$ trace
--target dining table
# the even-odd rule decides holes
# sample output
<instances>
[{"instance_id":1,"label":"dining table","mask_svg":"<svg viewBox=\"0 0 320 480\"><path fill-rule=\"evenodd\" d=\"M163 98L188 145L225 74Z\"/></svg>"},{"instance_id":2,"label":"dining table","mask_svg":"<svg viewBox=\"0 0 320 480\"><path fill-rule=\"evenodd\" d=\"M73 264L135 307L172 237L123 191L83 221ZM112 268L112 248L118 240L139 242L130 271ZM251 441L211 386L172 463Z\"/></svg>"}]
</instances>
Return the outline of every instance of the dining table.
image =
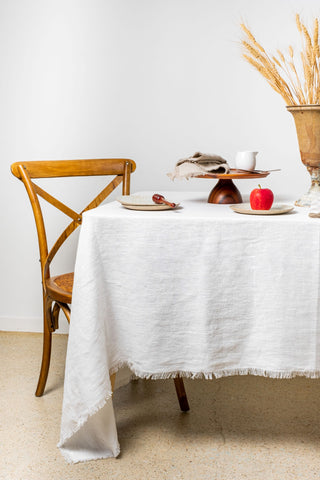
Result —
<instances>
[{"instance_id":1,"label":"dining table","mask_svg":"<svg viewBox=\"0 0 320 480\"><path fill-rule=\"evenodd\" d=\"M295 207L292 197L280 202L278 214L238 213L227 204L208 203L206 192L158 192L177 204L176 208L146 210L131 208L115 200L84 213L76 255L71 319L67 351L59 449L69 463L119 456L120 448L118 441L110 375L127 366L135 377L158 380L177 377L212 379L234 375L260 375L279 379L300 376L320 378L320 219L309 217L307 207ZM137 192L136 196L152 198L152 192Z\"/></svg>"}]
</instances>

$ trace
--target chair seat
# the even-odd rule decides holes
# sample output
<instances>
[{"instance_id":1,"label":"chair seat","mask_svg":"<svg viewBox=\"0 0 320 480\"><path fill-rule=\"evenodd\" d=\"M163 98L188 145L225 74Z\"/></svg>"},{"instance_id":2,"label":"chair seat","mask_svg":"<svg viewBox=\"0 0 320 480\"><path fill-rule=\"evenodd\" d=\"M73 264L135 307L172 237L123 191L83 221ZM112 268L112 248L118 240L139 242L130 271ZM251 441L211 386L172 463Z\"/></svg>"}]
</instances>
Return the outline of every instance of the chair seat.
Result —
<instances>
[{"instance_id":1,"label":"chair seat","mask_svg":"<svg viewBox=\"0 0 320 480\"><path fill-rule=\"evenodd\" d=\"M72 299L72 290L73 288L74 272L60 275L52 277L46 280L46 288L47 292L52 299L65 303L70 304Z\"/></svg>"}]
</instances>

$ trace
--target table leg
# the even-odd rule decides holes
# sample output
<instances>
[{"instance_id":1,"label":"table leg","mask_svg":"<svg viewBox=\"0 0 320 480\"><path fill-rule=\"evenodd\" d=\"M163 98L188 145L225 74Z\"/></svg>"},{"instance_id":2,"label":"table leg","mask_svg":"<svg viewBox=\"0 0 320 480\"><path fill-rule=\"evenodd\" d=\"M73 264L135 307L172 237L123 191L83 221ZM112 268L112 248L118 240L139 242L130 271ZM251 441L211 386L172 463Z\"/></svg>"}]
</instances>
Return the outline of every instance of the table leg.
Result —
<instances>
[{"instance_id":1,"label":"table leg","mask_svg":"<svg viewBox=\"0 0 320 480\"><path fill-rule=\"evenodd\" d=\"M208 199L208 203L223 204L231 204L242 203L242 198L240 192L236 186L231 179L219 179L218 183L215 186L210 193Z\"/></svg>"},{"instance_id":2,"label":"table leg","mask_svg":"<svg viewBox=\"0 0 320 480\"><path fill-rule=\"evenodd\" d=\"M112 392L114 392L115 381L116 377L116 373L115 373L111 375L110 374L110 378L111 384Z\"/></svg>"},{"instance_id":3,"label":"table leg","mask_svg":"<svg viewBox=\"0 0 320 480\"><path fill-rule=\"evenodd\" d=\"M174 382L179 403L180 407L181 410L185 412L189 410L189 406L186 393L185 390L183 380L181 377L177 376L178 377L174 378Z\"/></svg>"}]
</instances>

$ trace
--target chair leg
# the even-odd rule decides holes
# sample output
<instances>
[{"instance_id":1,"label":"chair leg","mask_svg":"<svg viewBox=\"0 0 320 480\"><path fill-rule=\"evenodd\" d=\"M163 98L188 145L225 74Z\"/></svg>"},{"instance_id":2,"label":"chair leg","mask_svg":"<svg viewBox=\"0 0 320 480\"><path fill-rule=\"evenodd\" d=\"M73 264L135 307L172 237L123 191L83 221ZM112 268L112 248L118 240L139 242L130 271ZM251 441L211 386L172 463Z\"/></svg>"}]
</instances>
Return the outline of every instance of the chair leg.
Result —
<instances>
[{"instance_id":1,"label":"chair leg","mask_svg":"<svg viewBox=\"0 0 320 480\"><path fill-rule=\"evenodd\" d=\"M48 375L49 370L51 353L52 335L51 310L51 304L53 303L44 297L44 309L43 318L44 322L43 341L43 347L42 360L39 378L38 383L35 394L38 397L42 396L44 391Z\"/></svg>"},{"instance_id":2,"label":"chair leg","mask_svg":"<svg viewBox=\"0 0 320 480\"><path fill-rule=\"evenodd\" d=\"M185 391L183 379L182 378L178 376L179 377L174 378L174 382L178 399L180 405L180 409L185 412L189 410L190 408L188 402L187 396Z\"/></svg>"}]
</instances>

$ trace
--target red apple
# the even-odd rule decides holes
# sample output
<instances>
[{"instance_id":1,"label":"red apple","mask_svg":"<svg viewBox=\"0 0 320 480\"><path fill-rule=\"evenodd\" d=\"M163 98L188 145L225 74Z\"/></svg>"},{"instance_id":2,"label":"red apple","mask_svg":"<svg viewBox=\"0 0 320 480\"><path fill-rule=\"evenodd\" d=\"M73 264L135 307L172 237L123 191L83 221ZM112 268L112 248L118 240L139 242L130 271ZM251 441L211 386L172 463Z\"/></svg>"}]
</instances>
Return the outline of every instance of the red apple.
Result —
<instances>
[{"instance_id":1,"label":"red apple","mask_svg":"<svg viewBox=\"0 0 320 480\"><path fill-rule=\"evenodd\" d=\"M252 209L255 210L270 210L271 207L273 203L274 197L273 193L270 189L266 188L262 189L260 185L257 185L260 187L253 190L250 195L250 204Z\"/></svg>"}]
</instances>

